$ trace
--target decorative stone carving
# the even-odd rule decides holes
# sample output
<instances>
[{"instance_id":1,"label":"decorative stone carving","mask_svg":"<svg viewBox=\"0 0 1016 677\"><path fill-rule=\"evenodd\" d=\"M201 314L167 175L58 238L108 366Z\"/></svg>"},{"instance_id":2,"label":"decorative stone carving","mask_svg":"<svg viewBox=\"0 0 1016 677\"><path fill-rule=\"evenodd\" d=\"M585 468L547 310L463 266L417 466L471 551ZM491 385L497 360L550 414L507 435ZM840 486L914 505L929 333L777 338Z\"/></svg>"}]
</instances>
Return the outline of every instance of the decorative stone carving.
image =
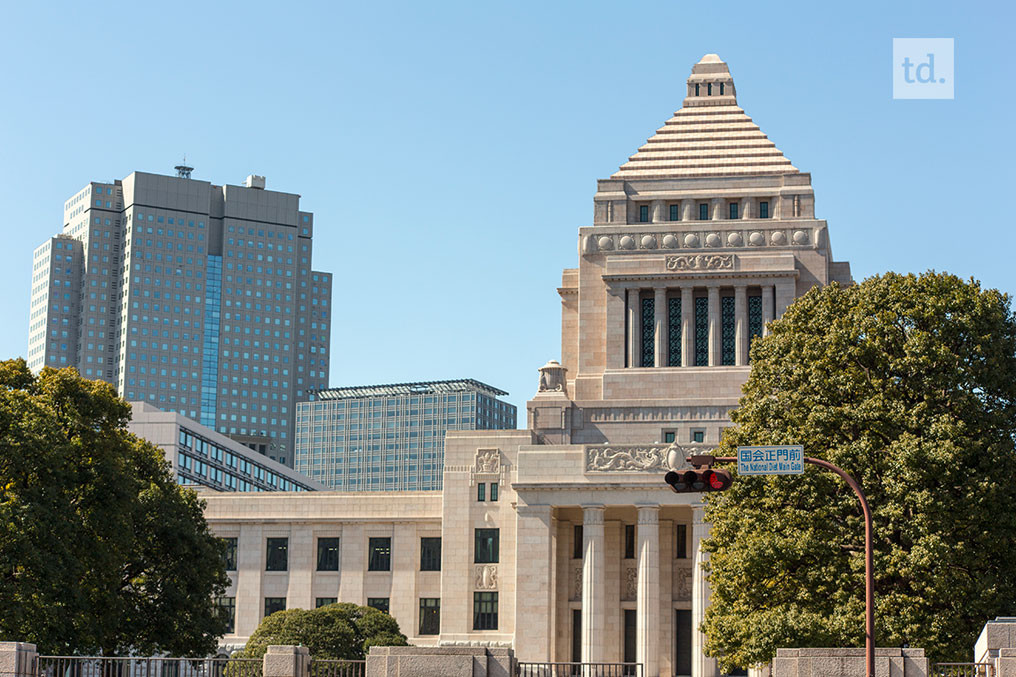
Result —
<instances>
[{"instance_id":1,"label":"decorative stone carving","mask_svg":"<svg viewBox=\"0 0 1016 677\"><path fill-rule=\"evenodd\" d=\"M685 236L684 241L684 247L694 248L699 246L699 239L698 234L690 233Z\"/></svg>"},{"instance_id":2,"label":"decorative stone carving","mask_svg":"<svg viewBox=\"0 0 1016 677\"><path fill-rule=\"evenodd\" d=\"M622 596L622 600L628 601L637 599L638 579L638 571L636 567L629 567L624 570L624 574Z\"/></svg>"},{"instance_id":3,"label":"decorative stone carving","mask_svg":"<svg viewBox=\"0 0 1016 677\"><path fill-rule=\"evenodd\" d=\"M793 235L793 240L795 244L802 245L807 244L809 240L809 236L807 232L802 230L797 230Z\"/></svg>"},{"instance_id":4,"label":"decorative stone carving","mask_svg":"<svg viewBox=\"0 0 1016 677\"><path fill-rule=\"evenodd\" d=\"M676 567L674 571L673 590L673 599L679 601L690 601L692 597L692 568L688 566L686 567Z\"/></svg>"},{"instance_id":5,"label":"decorative stone carving","mask_svg":"<svg viewBox=\"0 0 1016 677\"><path fill-rule=\"evenodd\" d=\"M743 245L743 239L740 233L737 232L733 232L728 234L727 240L728 246L739 247Z\"/></svg>"},{"instance_id":6,"label":"decorative stone carving","mask_svg":"<svg viewBox=\"0 0 1016 677\"><path fill-rule=\"evenodd\" d=\"M567 370L555 360L551 360L546 364L539 368L540 378L538 392L564 392L565 388L565 374Z\"/></svg>"},{"instance_id":7,"label":"decorative stone carving","mask_svg":"<svg viewBox=\"0 0 1016 677\"><path fill-rule=\"evenodd\" d=\"M672 234L668 234L664 236L662 243L664 248L674 249L679 247L679 242L676 236Z\"/></svg>"},{"instance_id":8,"label":"decorative stone carving","mask_svg":"<svg viewBox=\"0 0 1016 677\"><path fill-rule=\"evenodd\" d=\"M500 453L498 449L478 449L476 454L474 474L500 474Z\"/></svg>"},{"instance_id":9,"label":"decorative stone carving","mask_svg":"<svg viewBox=\"0 0 1016 677\"><path fill-rule=\"evenodd\" d=\"M647 249L656 249L657 243L655 236L647 234L643 236L641 240L641 244L642 248Z\"/></svg>"},{"instance_id":10,"label":"decorative stone carving","mask_svg":"<svg viewBox=\"0 0 1016 677\"><path fill-rule=\"evenodd\" d=\"M475 566L474 579L475 588L479 590L492 590L497 589L498 583L498 576L497 565L493 564L483 564Z\"/></svg>"},{"instance_id":11,"label":"decorative stone carving","mask_svg":"<svg viewBox=\"0 0 1016 677\"><path fill-rule=\"evenodd\" d=\"M776 231L771 234L770 238L770 242L774 245L782 245L786 244L787 240L785 233L781 231Z\"/></svg>"},{"instance_id":12,"label":"decorative stone carving","mask_svg":"<svg viewBox=\"0 0 1016 677\"><path fill-rule=\"evenodd\" d=\"M733 269L734 258L733 255L717 255L690 255L668 256L666 259L666 268L671 271L696 270Z\"/></svg>"},{"instance_id":13,"label":"decorative stone carving","mask_svg":"<svg viewBox=\"0 0 1016 677\"><path fill-rule=\"evenodd\" d=\"M764 245L765 241L764 235L760 232L752 232L749 236L749 244L753 246L760 246ZM601 239L601 248L602 246L602 237Z\"/></svg>"},{"instance_id":14,"label":"decorative stone carving","mask_svg":"<svg viewBox=\"0 0 1016 677\"><path fill-rule=\"evenodd\" d=\"M580 250L583 255L590 255L595 253L598 248L596 240L593 236L587 235L582 240Z\"/></svg>"},{"instance_id":15,"label":"decorative stone carving","mask_svg":"<svg viewBox=\"0 0 1016 677\"><path fill-rule=\"evenodd\" d=\"M721 244L721 240L719 235L715 233L710 233L706 238L706 246L711 247L719 247Z\"/></svg>"},{"instance_id":16,"label":"decorative stone carving","mask_svg":"<svg viewBox=\"0 0 1016 677\"><path fill-rule=\"evenodd\" d=\"M626 235L621 238L619 245L621 249L629 250L635 248L635 241L633 237L629 235Z\"/></svg>"},{"instance_id":17,"label":"decorative stone carving","mask_svg":"<svg viewBox=\"0 0 1016 677\"><path fill-rule=\"evenodd\" d=\"M609 251L614 249L613 241L611 237L607 236L601 236L598 241L598 246L600 250Z\"/></svg>"},{"instance_id":18,"label":"decorative stone carving","mask_svg":"<svg viewBox=\"0 0 1016 677\"><path fill-rule=\"evenodd\" d=\"M625 472L664 471L669 469L667 458L670 447L666 445L643 446L635 445L606 445L602 446L587 446L586 451L586 472Z\"/></svg>"},{"instance_id":19,"label":"decorative stone carving","mask_svg":"<svg viewBox=\"0 0 1016 677\"><path fill-rule=\"evenodd\" d=\"M570 600L580 600L582 596L582 590L583 570L581 566L574 568L572 572L572 592L570 596Z\"/></svg>"}]
</instances>

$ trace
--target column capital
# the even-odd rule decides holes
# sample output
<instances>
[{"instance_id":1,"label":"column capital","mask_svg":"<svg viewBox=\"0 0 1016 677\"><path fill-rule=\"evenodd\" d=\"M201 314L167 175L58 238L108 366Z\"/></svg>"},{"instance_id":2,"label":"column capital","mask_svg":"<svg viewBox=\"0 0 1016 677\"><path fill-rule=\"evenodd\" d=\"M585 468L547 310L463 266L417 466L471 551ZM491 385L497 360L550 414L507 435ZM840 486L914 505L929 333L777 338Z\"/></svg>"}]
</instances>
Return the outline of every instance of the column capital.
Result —
<instances>
[{"instance_id":1,"label":"column capital","mask_svg":"<svg viewBox=\"0 0 1016 677\"><path fill-rule=\"evenodd\" d=\"M582 505L583 515L583 524L596 525L602 525L604 522L604 516L605 506L601 505Z\"/></svg>"},{"instance_id":2,"label":"column capital","mask_svg":"<svg viewBox=\"0 0 1016 677\"><path fill-rule=\"evenodd\" d=\"M660 505L636 505L638 516L638 524L643 525L659 524L659 519Z\"/></svg>"}]
</instances>

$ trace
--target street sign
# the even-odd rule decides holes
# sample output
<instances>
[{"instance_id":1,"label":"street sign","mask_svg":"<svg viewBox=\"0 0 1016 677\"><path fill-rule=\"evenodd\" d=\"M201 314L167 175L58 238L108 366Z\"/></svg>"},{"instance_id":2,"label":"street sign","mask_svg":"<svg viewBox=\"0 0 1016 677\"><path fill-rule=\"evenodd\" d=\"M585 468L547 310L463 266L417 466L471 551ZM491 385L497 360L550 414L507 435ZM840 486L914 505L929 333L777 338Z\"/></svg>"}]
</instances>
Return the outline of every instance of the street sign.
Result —
<instances>
[{"instance_id":1,"label":"street sign","mask_svg":"<svg viewBox=\"0 0 1016 677\"><path fill-rule=\"evenodd\" d=\"M742 446L737 448L738 474L743 475L779 475L802 474L804 464L803 445L773 445L771 446Z\"/></svg>"}]
</instances>

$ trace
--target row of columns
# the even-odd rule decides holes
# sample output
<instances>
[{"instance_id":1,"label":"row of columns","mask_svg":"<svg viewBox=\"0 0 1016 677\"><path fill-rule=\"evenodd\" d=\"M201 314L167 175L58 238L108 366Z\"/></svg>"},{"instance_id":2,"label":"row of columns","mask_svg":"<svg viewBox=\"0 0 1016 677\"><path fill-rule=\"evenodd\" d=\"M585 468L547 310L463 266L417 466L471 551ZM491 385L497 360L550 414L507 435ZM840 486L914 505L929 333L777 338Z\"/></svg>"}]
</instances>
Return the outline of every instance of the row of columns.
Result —
<instances>
[{"instance_id":1,"label":"row of columns","mask_svg":"<svg viewBox=\"0 0 1016 677\"><path fill-rule=\"evenodd\" d=\"M750 219L765 218L778 219L782 218L782 199L776 196L767 198L747 197L734 200L724 198L698 199L685 199L680 201L679 205L681 221L700 221L700 204L708 203L710 220L730 220L730 203L738 204L738 219ZM671 203L664 200L655 200L650 203L651 222L656 223L671 221L669 211ZM800 216L800 196L794 196L792 200L794 217ZM768 206L768 215L764 217L760 216L761 206L764 201Z\"/></svg>"},{"instance_id":2,"label":"row of columns","mask_svg":"<svg viewBox=\"0 0 1016 677\"><path fill-rule=\"evenodd\" d=\"M681 365L668 365L669 349L668 295L672 290L665 287L654 287L654 366L694 366L695 346L695 328L694 287L680 287L681 305ZM628 324L627 361L628 366L641 366L642 344L641 288L634 288L627 291ZM721 366L722 346L722 322L719 286L707 286L709 330L708 345L708 366ZM734 285L735 311L735 366L745 366L748 362L748 348L747 285ZM775 318L775 285L761 285L763 336L768 333L767 325Z\"/></svg>"}]
</instances>

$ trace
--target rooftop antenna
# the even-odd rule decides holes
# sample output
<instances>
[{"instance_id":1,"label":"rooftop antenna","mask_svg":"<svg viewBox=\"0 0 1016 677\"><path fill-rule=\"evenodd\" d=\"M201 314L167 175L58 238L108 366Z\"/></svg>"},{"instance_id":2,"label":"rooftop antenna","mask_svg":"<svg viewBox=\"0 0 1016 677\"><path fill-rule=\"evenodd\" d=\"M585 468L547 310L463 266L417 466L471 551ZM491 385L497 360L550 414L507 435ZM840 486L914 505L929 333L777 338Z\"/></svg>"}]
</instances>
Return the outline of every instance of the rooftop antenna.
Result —
<instances>
[{"instance_id":1,"label":"rooftop antenna","mask_svg":"<svg viewBox=\"0 0 1016 677\"><path fill-rule=\"evenodd\" d=\"M186 161L186 157L184 154L183 160L181 164L176 166L175 168L177 172L177 177L182 178L191 179L191 172L193 171L193 167L187 166Z\"/></svg>"}]
</instances>

